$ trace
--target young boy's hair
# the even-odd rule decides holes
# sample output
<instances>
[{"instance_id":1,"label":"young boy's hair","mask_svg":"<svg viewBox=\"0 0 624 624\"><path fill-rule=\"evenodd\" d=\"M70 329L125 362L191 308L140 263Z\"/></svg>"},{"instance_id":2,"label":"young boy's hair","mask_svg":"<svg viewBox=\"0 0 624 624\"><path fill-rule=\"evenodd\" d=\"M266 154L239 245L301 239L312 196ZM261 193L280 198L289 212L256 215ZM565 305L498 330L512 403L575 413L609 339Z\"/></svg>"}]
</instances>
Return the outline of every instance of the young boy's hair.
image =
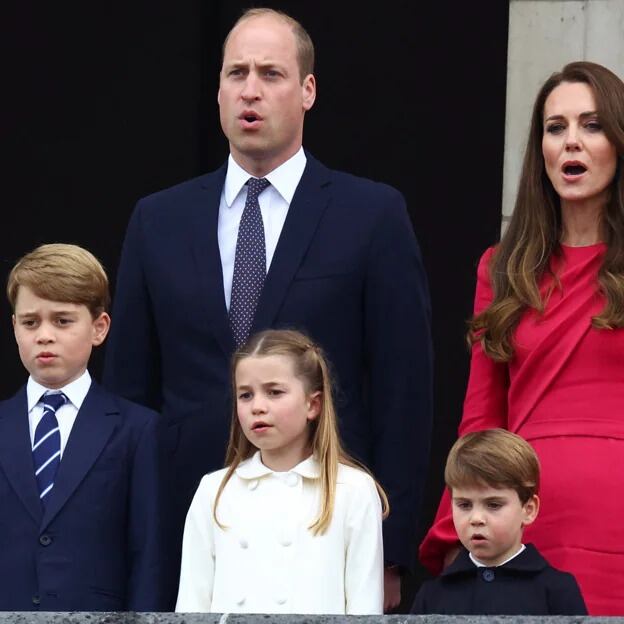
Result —
<instances>
[{"instance_id":1,"label":"young boy's hair","mask_svg":"<svg viewBox=\"0 0 624 624\"><path fill-rule=\"evenodd\" d=\"M445 482L449 489L482 485L498 488L509 488L516 491L522 504L526 503L530 498L538 492L540 468L537 456L532 447L521 437L504 429L488 429L467 434L459 438L450 450L445 467Z\"/></svg>"},{"instance_id":2,"label":"young boy's hair","mask_svg":"<svg viewBox=\"0 0 624 624\"><path fill-rule=\"evenodd\" d=\"M107 310L110 303L108 278L102 265L90 252L76 245L56 243L41 245L18 260L9 275L7 286L7 296L14 311L20 285L30 288L34 294L46 300L85 305L94 319Z\"/></svg>"},{"instance_id":3,"label":"young boy's hair","mask_svg":"<svg viewBox=\"0 0 624 624\"><path fill-rule=\"evenodd\" d=\"M233 409L229 441L226 453L226 465L228 469L217 492L213 514L216 523L223 528L217 517L217 506L223 489L240 463L254 454L257 448L251 444L244 434L237 415L235 373L239 363L247 357L279 355L291 358L294 366L295 376L303 382L306 393L321 392L321 409L318 417L310 423L310 434L313 453L320 465L321 508L319 516L309 529L315 534L323 534L329 526L333 513L338 467L339 462L362 470L369 474L368 470L349 456L343 449L339 438L336 415L332 397L332 383L328 364L322 350L301 332L290 330L266 330L251 337L247 343L237 350L232 359L231 374ZM375 481L382 504L383 516L387 516L389 509L387 496L379 484Z\"/></svg>"}]
</instances>

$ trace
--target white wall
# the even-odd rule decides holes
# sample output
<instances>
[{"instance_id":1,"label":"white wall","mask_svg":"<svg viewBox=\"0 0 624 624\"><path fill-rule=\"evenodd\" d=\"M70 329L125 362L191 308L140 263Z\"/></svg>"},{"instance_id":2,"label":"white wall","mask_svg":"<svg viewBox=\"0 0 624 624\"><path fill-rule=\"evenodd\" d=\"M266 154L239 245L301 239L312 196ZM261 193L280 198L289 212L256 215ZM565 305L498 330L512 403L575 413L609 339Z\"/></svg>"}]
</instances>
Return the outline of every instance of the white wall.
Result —
<instances>
[{"instance_id":1,"label":"white wall","mask_svg":"<svg viewBox=\"0 0 624 624\"><path fill-rule=\"evenodd\" d=\"M624 0L510 0L504 168L503 189L503 227L513 209L519 175L527 137L532 104L540 87L550 74L561 69L569 61L586 60L603 64L624 79Z\"/></svg>"}]
</instances>

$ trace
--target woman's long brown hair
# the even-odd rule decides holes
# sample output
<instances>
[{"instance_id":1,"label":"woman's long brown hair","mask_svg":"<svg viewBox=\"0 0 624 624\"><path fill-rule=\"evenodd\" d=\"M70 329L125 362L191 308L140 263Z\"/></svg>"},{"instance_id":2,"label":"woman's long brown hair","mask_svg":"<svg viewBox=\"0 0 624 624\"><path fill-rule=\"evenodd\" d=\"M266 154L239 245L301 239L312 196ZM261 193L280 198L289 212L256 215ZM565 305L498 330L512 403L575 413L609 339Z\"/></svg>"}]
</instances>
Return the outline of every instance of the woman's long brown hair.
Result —
<instances>
[{"instance_id":1,"label":"woman's long brown hair","mask_svg":"<svg viewBox=\"0 0 624 624\"><path fill-rule=\"evenodd\" d=\"M468 339L470 343L480 342L485 353L495 361L506 362L512 358L514 352L512 334L523 312L529 307L542 313L545 303L539 292L539 282L546 272L550 272L550 258L561 254L560 242L562 226L560 200L547 175L542 150L544 104L549 94L562 82L585 83L592 89L596 102L598 119L609 141L615 146L618 160L606 207L602 219L602 235L607 248L598 276L599 287L606 300L605 307L591 322L598 329L624 328L624 173L622 165L624 154L624 83L613 73L601 65L588 62L574 62L565 66L563 70L552 75L541 88L534 104L529 134L514 211L507 229L490 262L489 270L494 296L492 303L469 321ZM555 288L558 283L555 275Z\"/></svg>"}]
</instances>

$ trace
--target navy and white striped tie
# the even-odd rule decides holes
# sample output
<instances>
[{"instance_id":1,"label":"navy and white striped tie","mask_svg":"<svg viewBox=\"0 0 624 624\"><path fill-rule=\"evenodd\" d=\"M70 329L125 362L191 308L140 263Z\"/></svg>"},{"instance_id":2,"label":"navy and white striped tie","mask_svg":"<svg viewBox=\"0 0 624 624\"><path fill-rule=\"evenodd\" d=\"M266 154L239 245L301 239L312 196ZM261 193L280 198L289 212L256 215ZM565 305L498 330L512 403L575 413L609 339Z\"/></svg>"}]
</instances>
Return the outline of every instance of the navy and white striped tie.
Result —
<instances>
[{"instance_id":1,"label":"navy and white striped tie","mask_svg":"<svg viewBox=\"0 0 624 624\"><path fill-rule=\"evenodd\" d=\"M61 442L58 422L56 416L56 411L69 400L62 392L53 394L44 394L40 400L44 409L42 418L36 428L33 445L33 456L36 479L41 499L45 507L46 498L52 490L56 474L60 463L61 451Z\"/></svg>"}]
</instances>

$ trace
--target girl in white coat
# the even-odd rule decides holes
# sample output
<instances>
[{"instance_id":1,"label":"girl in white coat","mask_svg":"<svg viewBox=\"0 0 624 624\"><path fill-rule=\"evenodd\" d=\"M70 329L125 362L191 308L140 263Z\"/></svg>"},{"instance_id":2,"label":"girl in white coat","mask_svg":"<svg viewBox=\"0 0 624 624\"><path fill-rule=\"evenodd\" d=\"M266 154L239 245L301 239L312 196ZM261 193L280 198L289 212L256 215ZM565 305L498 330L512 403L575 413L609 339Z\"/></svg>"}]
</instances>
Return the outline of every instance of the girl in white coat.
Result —
<instances>
[{"instance_id":1,"label":"girl in white coat","mask_svg":"<svg viewBox=\"0 0 624 624\"><path fill-rule=\"evenodd\" d=\"M347 456L340 446L327 364L320 349L300 332L269 330L252 337L233 357L232 382L235 401L225 469L204 476L188 512L184 533L181 575L176 611L203 612L381 614L383 606L383 557L381 523L388 511L387 496L366 470Z\"/></svg>"}]
</instances>

